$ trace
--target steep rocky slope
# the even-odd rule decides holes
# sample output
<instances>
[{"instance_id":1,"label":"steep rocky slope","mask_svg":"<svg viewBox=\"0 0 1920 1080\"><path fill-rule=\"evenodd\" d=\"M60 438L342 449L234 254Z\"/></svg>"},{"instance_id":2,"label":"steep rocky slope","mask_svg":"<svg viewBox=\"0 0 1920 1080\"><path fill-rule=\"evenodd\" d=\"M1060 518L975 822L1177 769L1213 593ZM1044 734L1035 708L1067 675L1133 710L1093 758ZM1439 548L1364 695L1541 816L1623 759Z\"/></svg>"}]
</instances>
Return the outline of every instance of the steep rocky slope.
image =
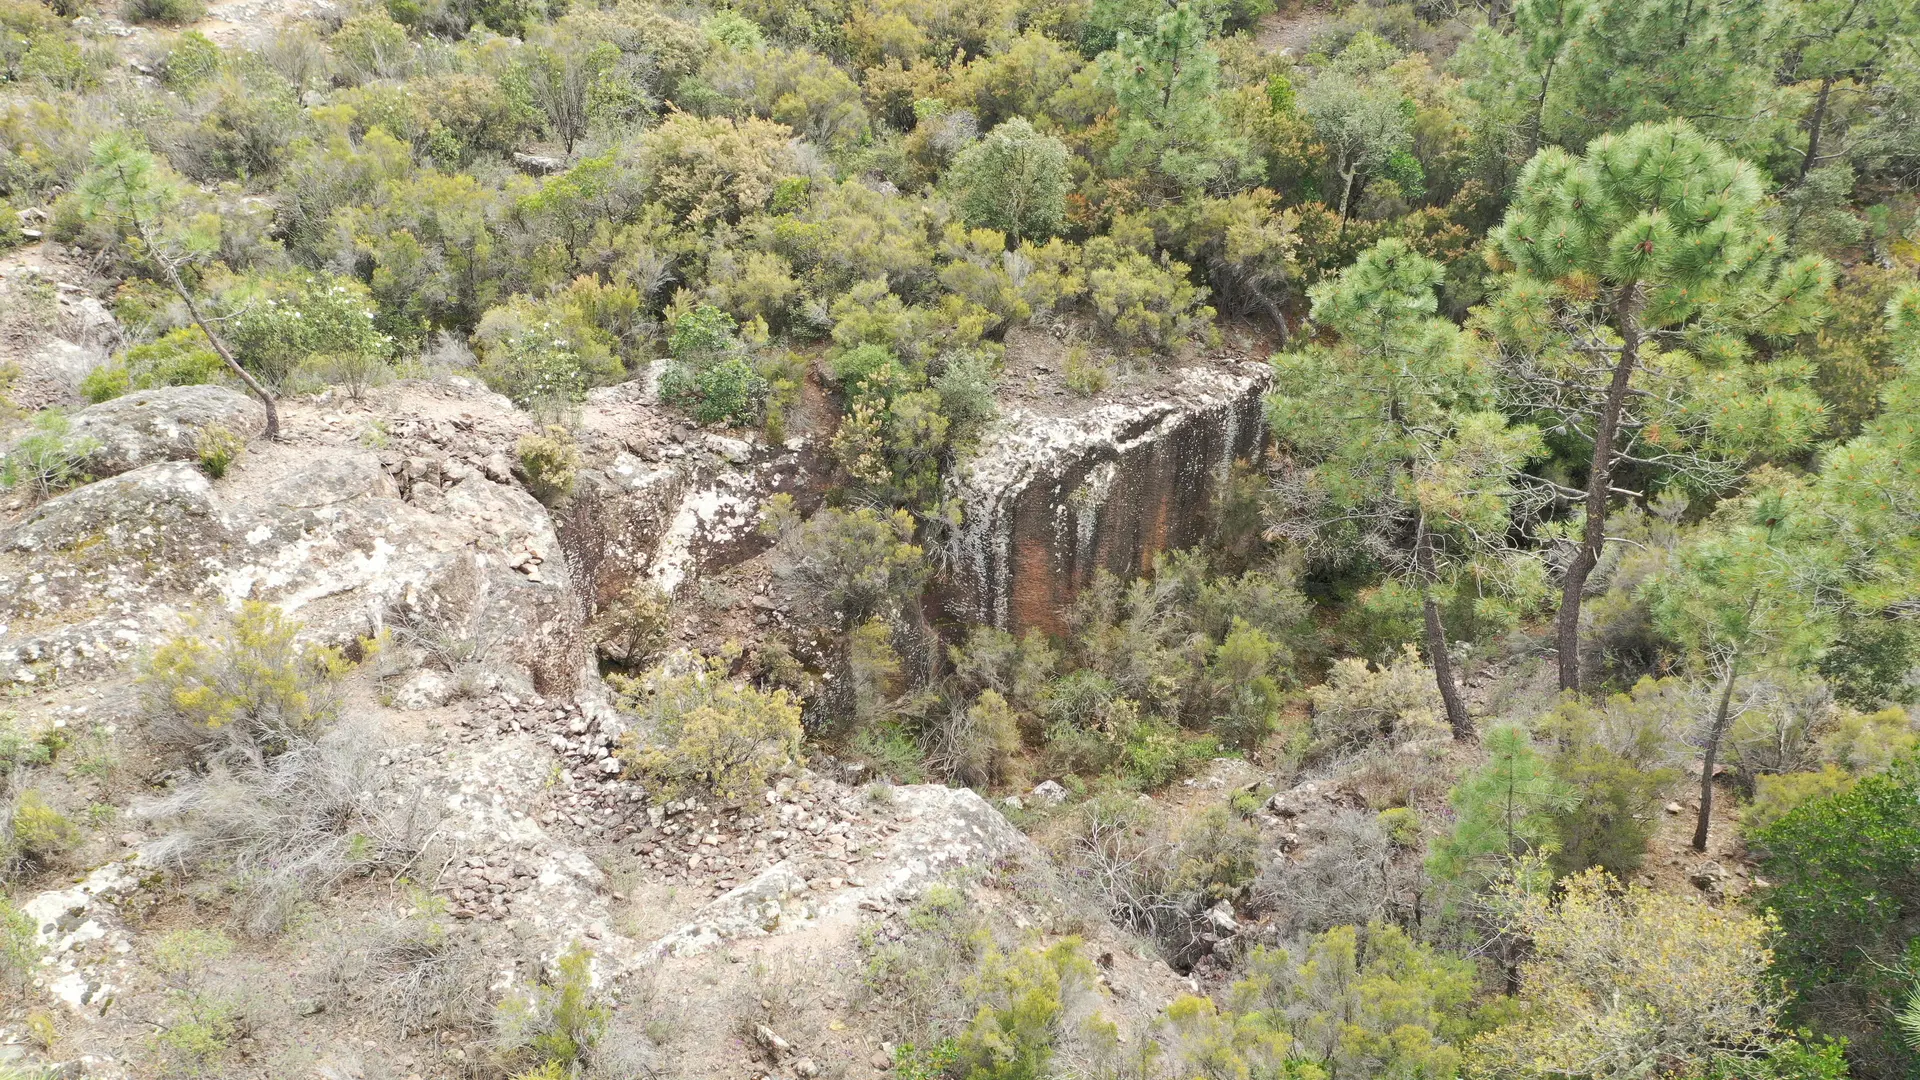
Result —
<instances>
[{"instance_id":1,"label":"steep rocky slope","mask_svg":"<svg viewBox=\"0 0 1920 1080\"><path fill-rule=\"evenodd\" d=\"M71 864L81 872L23 902L45 957L33 982L60 1034L51 1056L97 1076L142 1076L156 1058L155 1027L214 979L255 980L242 1058L265 1075L360 1076L469 1075L491 1052L448 1029L421 1034L379 1023L379 994L342 973L425 910L443 910L498 997L576 943L590 950L598 991L639 1028L628 1048L659 1075L871 1076L890 1060L886 1017L858 999L861 952L935 882L963 881L1011 926L1081 933L1102 958L1109 1013L1136 1035L1186 983L1096 913L1065 908L1049 859L995 808L964 788L868 785L861 771L819 761L743 807L693 798L659 802L624 773L622 736L632 720L612 708L595 666L591 620L634 581L649 580L673 596L684 643L703 646L785 620L766 588L760 508L782 490L812 508L827 480L818 432L779 445L692 428L635 382L593 392L573 422L585 458L572 496L549 509L526 492L514 451L534 420L471 380L453 375L374 388L362 402L333 393L281 401L283 440L259 440L264 414L245 394L215 386L154 389L79 408L76 388L90 361L63 366L86 335L57 322L32 330L21 349L28 384L73 405L69 433L88 442L87 482L40 500L17 490L0 518L0 668L23 732L72 731L121 759L73 797L130 808L119 829L100 831ZM390 879L347 879L282 939L251 942L179 969L166 958L206 930L174 862L164 821L141 807L155 767L139 758L145 715L131 674L159 642L237 611L243 601L268 601L301 622L304 637L355 651L384 632L390 644L355 675L344 715L377 757L380 791L426 838L416 860ZM1257 450L1258 373L1215 361L1184 373L1184 392L1163 400L1133 384L1063 413L1015 400L965 482L979 525L1057 562L1040 577L1017 577L1013 619L1036 626L1099 566L1125 571L1167 545L1197 540L1215 484L1234 458ZM201 467L202 434L213 428L250 438L249 450L218 478ZM756 603L736 609L711 598L708 582L754 589Z\"/></svg>"}]
</instances>

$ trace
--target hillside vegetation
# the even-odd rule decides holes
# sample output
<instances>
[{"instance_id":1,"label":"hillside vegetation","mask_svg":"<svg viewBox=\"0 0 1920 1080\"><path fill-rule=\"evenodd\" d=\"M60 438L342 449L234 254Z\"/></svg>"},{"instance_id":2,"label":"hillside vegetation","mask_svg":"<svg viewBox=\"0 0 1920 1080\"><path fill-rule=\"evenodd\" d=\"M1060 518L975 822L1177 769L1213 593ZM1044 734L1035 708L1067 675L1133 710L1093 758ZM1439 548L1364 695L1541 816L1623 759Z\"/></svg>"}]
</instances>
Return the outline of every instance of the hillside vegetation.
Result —
<instances>
[{"instance_id":1,"label":"hillside vegetation","mask_svg":"<svg viewBox=\"0 0 1920 1080\"><path fill-rule=\"evenodd\" d=\"M751 1075L1212 1080L1895 1080L1920 1074L1920 677L1920 6L1909 0L1364 0L1279 10L1265 0L371 0L302 7L143 0L0 0L0 402L8 552L130 574L140 589L195 588L204 608L100 678L134 695L124 726L44 725L67 675L10 681L0 768L7 1029L56 1058L87 1012L46 1005L48 932L18 908L112 858L117 814L145 823L156 883L138 950L152 992L126 1075L295 1075L270 1043L339 1015L275 1013L237 991L342 897L402 914L342 946L333 977L433 1077ZM807 455L741 544L757 590L653 574L596 595L559 554L509 548L509 578L567 583L623 734L582 750L592 711L553 716L554 769L622 785L652 860L680 820L758 821L830 767L884 814L896 783L974 787L1038 842L1051 885L961 875L867 919L836 986L880 1061L801 1057L775 1029L818 1012L758 987L741 1014L661 1058L673 1025L635 1021L629 984L596 977L598 928L504 983L450 926L521 883L496 859L445 885L459 856L371 736L405 665L432 669L454 702L532 699L495 673L494 645L385 617L321 640L255 592L208 592L213 558L164 544L218 513L32 540L114 460L81 409L171 387L224 386L257 401L263 420L203 424L166 483L219 493L273 442L358 416L360 449L386 451L390 402L459 376L505 397L514 426L473 436L539 530L577 528L614 453L684 443ZM943 603L965 574L955 479L1023 392L1088 407L1222 355L1272 361L1261 452L1226 471L1204 544L1091 578L1051 633L968 624ZM39 351L89 288L111 316L110 355L60 385ZM0 632L37 634L58 606L23 561ZM446 510L434 477L388 461L412 505L492 523L523 511ZM1107 929L1181 994L1122 990ZM620 448L597 423L631 400L660 410ZM683 885L710 851L695 841L642 866Z\"/></svg>"}]
</instances>

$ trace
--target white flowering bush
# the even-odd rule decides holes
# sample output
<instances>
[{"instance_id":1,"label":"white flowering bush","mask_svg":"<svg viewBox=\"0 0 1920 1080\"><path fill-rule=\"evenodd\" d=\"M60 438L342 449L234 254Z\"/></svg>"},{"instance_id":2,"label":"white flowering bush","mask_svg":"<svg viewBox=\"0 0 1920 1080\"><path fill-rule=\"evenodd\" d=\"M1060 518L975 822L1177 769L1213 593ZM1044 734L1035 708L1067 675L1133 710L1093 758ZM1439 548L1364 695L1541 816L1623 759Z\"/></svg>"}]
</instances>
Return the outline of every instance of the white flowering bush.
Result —
<instances>
[{"instance_id":1,"label":"white flowering bush","mask_svg":"<svg viewBox=\"0 0 1920 1080\"><path fill-rule=\"evenodd\" d=\"M507 303L489 310L483 317L472 341L479 358L479 372L489 386L525 409L544 403L580 401L589 387L614 380L624 371L607 334L583 319L575 308L560 302L544 302L517 295Z\"/></svg>"},{"instance_id":2,"label":"white flowering bush","mask_svg":"<svg viewBox=\"0 0 1920 1080\"><path fill-rule=\"evenodd\" d=\"M236 279L219 296L224 318L220 332L241 364L267 381L280 384L297 371L348 370L363 373L371 367L384 366L394 354L394 341L376 326L373 302L366 286L355 280L327 273L274 279L247 276Z\"/></svg>"}]
</instances>

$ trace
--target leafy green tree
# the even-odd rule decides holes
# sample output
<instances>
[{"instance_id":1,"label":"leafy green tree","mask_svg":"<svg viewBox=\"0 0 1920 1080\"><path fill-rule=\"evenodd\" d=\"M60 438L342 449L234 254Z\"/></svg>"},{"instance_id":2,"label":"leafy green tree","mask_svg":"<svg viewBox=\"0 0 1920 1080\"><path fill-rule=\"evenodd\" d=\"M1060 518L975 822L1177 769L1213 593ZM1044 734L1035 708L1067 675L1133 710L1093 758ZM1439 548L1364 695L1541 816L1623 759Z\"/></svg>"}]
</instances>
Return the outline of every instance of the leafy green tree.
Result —
<instances>
[{"instance_id":1,"label":"leafy green tree","mask_svg":"<svg viewBox=\"0 0 1920 1080\"><path fill-rule=\"evenodd\" d=\"M1824 540L1830 533L1823 519L1804 507L1807 494L1798 484L1783 487L1725 504L1711 521L1682 544L1669 571L1648 586L1657 625L1687 648L1698 666L1712 672L1718 687L1703 741L1700 807L1692 845L1705 852L1714 794L1713 774L1720 743L1732 718L1733 693L1739 677L1761 663L1791 668L1809 665L1829 638L1830 605L1820 602L1842 582L1842 568Z\"/></svg>"},{"instance_id":2,"label":"leafy green tree","mask_svg":"<svg viewBox=\"0 0 1920 1080\"><path fill-rule=\"evenodd\" d=\"M960 210L969 225L999 230L1016 243L1024 239L1044 239L1061 231L1065 224L1066 196L1069 186L1068 149L1059 139L1037 132L1025 118L1017 117L1006 121L957 155L949 175Z\"/></svg>"},{"instance_id":3,"label":"leafy green tree","mask_svg":"<svg viewBox=\"0 0 1920 1080\"><path fill-rule=\"evenodd\" d=\"M1577 690L1580 682L1580 614L1587 581L1603 552L1616 472L1624 464L1652 470L1684 470L1689 461L1672 442L1673 429L1688 427L1673 394L1651 394L1635 381L1667 344L1689 344L1738 359L1745 335L1798 333L1817 322L1829 277L1825 264L1809 258L1783 262L1781 238L1765 229L1760 217L1762 191L1759 173L1683 122L1640 126L1595 140L1579 159L1553 147L1542 151L1524 168L1513 206L1490 240L1513 267L1490 306L1489 323L1506 347L1518 411L1591 447L1582 497L1585 518L1563 576L1557 635L1560 686ZM1717 432L1748 455L1759 449L1806 443L1811 432L1793 396L1763 384L1739 400L1750 411Z\"/></svg>"},{"instance_id":4,"label":"leafy green tree","mask_svg":"<svg viewBox=\"0 0 1920 1080\"><path fill-rule=\"evenodd\" d=\"M1889 1014L1905 996L1920 963L1911 941L1911 925L1920 914L1920 759L1908 757L1881 774L1864 777L1840 793L1803 804L1747 839L1761 857L1761 876L1771 884L1759 893L1758 903L1781 927L1775 944L1777 969L1796 996L1795 1013L1826 1031L1851 1038L1861 1075L1872 1078L1910 1076L1920 1067L1920 1054L1906 1047L1888 1027Z\"/></svg>"},{"instance_id":5,"label":"leafy green tree","mask_svg":"<svg viewBox=\"0 0 1920 1080\"><path fill-rule=\"evenodd\" d=\"M1396 156L1405 154L1413 145L1414 105L1384 73L1385 63L1393 59L1389 46L1375 38L1362 37L1351 44L1299 90L1299 108L1312 124L1314 133L1332 155L1329 164L1338 178L1341 193L1337 210L1344 230L1357 180L1382 173Z\"/></svg>"},{"instance_id":6,"label":"leafy green tree","mask_svg":"<svg viewBox=\"0 0 1920 1080\"><path fill-rule=\"evenodd\" d=\"M544 118L548 132L560 140L569 156L608 97L622 54L613 42L591 39L583 28L560 23L517 51L510 78L514 89Z\"/></svg>"},{"instance_id":7,"label":"leafy green tree","mask_svg":"<svg viewBox=\"0 0 1920 1080\"><path fill-rule=\"evenodd\" d=\"M263 404L266 414L266 436L277 439L280 423L273 394L239 362L205 316L195 291L188 285L181 271L212 258L218 243L217 222L182 221L170 213L180 201L179 181L169 170L122 135L111 135L93 145L91 168L78 187L82 212L128 232L136 255L152 265L183 302L191 317L221 360Z\"/></svg>"},{"instance_id":8,"label":"leafy green tree","mask_svg":"<svg viewBox=\"0 0 1920 1080\"><path fill-rule=\"evenodd\" d=\"M1462 565L1502 555L1510 518L1510 477L1537 449L1537 435L1529 428L1510 427L1491 406L1490 369L1475 339L1435 313L1442 268L1398 240L1383 240L1342 273L1312 290L1314 322L1339 329L1343 340L1337 348L1311 346L1276 358L1276 386L1268 401L1268 418L1288 462L1278 483L1278 531L1324 556L1352 558L1363 551L1415 586L1420 596L1427 649L1454 737L1471 738L1473 728L1455 678L1435 590L1443 581L1442 561Z\"/></svg>"},{"instance_id":9,"label":"leafy green tree","mask_svg":"<svg viewBox=\"0 0 1920 1080\"><path fill-rule=\"evenodd\" d=\"M1228 133L1218 104L1220 59L1207 39L1205 21L1189 2L1156 17L1149 32L1121 32L1113 49L1100 57L1100 78L1115 96L1119 108L1117 137L1110 156L1110 168L1118 175L1141 172L1155 174L1179 193L1207 190L1223 194L1258 183L1263 166L1242 139Z\"/></svg>"}]
</instances>

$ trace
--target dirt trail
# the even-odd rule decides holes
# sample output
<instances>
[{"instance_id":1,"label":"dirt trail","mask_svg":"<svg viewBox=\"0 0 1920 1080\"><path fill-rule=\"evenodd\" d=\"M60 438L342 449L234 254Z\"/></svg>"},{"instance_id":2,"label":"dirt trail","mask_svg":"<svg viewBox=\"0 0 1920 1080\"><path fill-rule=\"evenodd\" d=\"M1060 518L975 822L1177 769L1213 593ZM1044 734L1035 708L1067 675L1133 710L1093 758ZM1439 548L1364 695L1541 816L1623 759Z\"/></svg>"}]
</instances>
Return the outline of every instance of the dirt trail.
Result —
<instances>
[{"instance_id":1,"label":"dirt trail","mask_svg":"<svg viewBox=\"0 0 1920 1080\"><path fill-rule=\"evenodd\" d=\"M1263 51L1293 57L1304 56L1316 36L1334 21L1335 16L1330 9L1302 4L1290 4L1281 10L1268 14L1261 19L1255 34L1255 42Z\"/></svg>"}]
</instances>

